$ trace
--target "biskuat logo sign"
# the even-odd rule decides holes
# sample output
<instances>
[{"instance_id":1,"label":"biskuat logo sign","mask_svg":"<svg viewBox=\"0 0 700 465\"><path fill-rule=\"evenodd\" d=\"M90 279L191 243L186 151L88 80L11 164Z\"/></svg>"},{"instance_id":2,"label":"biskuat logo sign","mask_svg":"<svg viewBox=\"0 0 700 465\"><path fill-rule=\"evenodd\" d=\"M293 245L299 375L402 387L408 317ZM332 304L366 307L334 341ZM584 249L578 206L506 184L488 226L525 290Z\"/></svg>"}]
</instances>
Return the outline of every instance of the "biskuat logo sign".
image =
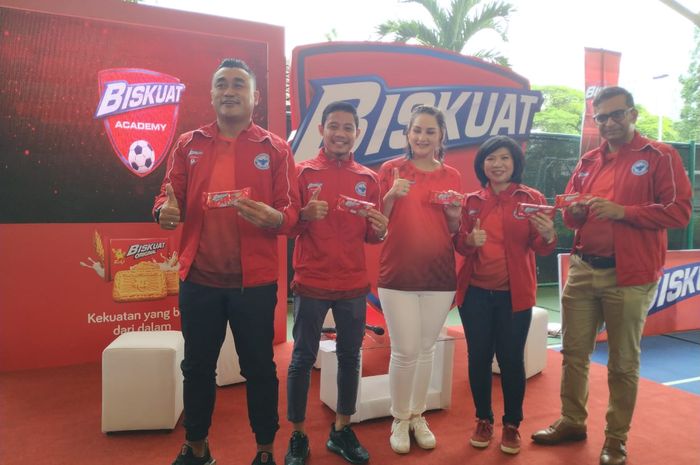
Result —
<instances>
[{"instance_id":1,"label":"biskuat logo sign","mask_svg":"<svg viewBox=\"0 0 700 465\"><path fill-rule=\"evenodd\" d=\"M94 118L102 120L115 154L128 170L137 176L144 177L153 172L167 156L167 152L175 134L179 105L185 86L180 80L172 76L151 70L127 68L105 69L98 73L100 96Z\"/></svg>"}]
</instances>

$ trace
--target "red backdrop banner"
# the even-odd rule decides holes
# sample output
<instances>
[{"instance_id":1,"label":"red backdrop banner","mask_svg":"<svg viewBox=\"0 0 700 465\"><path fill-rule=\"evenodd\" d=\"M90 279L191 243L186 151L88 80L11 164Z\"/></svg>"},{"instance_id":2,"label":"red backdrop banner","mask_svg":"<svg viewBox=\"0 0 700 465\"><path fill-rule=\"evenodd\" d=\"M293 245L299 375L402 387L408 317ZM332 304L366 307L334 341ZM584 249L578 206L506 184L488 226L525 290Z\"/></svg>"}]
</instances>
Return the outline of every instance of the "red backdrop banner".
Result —
<instances>
[{"instance_id":1,"label":"red backdrop banner","mask_svg":"<svg viewBox=\"0 0 700 465\"><path fill-rule=\"evenodd\" d=\"M177 281L171 281L179 233L167 233L154 224L150 212L166 166L160 162L172 148L172 141L179 134L215 120L210 101L211 75L224 57L244 58L255 72L261 97L253 120L279 134L285 135L284 54L283 31L281 27L174 11L111 0L90 2L16 1L0 0L0 22L3 32L0 49L3 70L0 81L0 164L3 168L3 180L0 184L0 259L4 271L0 276L0 371L67 365L99 360L101 352L120 332L153 329L179 329ZM287 303L286 240L279 239L280 281L275 324L276 343L286 341ZM156 275L146 294L134 293L128 284L136 281L134 266L156 267Z\"/></svg>"},{"instance_id":2,"label":"red backdrop banner","mask_svg":"<svg viewBox=\"0 0 700 465\"><path fill-rule=\"evenodd\" d=\"M593 119L593 100L602 87L615 86L618 84L619 71L621 56L620 52L615 52L602 49L585 48L585 105L582 132L580 154L583 154L599 146L602 141L599 134L597 126Z\"/></svg>"}]
</instances>

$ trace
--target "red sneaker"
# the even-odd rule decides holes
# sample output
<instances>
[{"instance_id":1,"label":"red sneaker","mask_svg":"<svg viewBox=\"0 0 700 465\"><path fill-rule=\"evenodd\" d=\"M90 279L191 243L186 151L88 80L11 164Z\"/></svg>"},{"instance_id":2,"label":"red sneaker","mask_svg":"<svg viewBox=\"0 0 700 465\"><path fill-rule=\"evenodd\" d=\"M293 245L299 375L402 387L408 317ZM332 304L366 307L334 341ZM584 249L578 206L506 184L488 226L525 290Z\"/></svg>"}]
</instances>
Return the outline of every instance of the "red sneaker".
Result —
<instances>
[{"instance_id":1,"label":"red sneaker","mask_svg":"<svg viewBox=\"0 0 700 465\"><path fill-rule=\"evenodd\" d=\"M516 426L511 424L503 424L502 438L500 448L504 453L511 454L518 454L520 450L521 440L520 435Z\"/></svg>"},{"instance_id":2,"label":"red sneaker","mask_svg":"<svg viewBox=\"0 0 700 465\"><path fill-rule=\"evenodd\" d=\"M484 419L477 419L476 428L470 440L471 446L478 448L484 448L488 446L493 435L493 427L492 423L488 420Z\"/></svg>"}]
</instances>

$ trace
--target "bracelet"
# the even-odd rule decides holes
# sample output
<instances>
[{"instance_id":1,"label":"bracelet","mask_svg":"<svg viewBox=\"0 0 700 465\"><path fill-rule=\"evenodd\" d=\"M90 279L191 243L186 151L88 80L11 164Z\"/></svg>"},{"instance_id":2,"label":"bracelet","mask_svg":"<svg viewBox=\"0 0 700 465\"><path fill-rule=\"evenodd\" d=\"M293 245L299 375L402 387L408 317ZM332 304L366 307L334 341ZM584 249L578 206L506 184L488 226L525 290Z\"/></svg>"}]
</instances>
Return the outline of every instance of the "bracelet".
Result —
<instances>
[{"instance_id":1,"label":"bracelet","mask_svg":"<svg viewBox=\"0 0 700 465\"><path fill-rule=\"evenodd\" d=\"M277 229L281 227L284 222L284 215L283 213L278 211L280 214L280 218L279 223L274 227Z\"/></svg>"}]
</instances>

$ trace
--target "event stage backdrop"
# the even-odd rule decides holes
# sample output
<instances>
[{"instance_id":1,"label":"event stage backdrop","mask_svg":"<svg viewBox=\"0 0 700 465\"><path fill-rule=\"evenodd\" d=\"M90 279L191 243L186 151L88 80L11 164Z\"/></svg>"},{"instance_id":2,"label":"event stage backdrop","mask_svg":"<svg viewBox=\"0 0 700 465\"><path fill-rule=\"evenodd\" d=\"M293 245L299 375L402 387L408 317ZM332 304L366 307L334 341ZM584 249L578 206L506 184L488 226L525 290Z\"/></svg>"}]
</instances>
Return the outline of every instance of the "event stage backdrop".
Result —
<instances>
[{"instance_id":1,"label":"event stage backdrop","mask_svg":"<svg viewBox=\"0 0 700 465\"><path fill-rule=\"evenodd\" d=\"M90 2L0 1L0 59L3 71L0 80L0 202L0 261L4 269L0 279L0 371L71 364L98 360L103 348L122 331L179 328L175 255L179 232L163 232L151 219L152 204L163 177L166 157L179 134L215 120L210 101L211 76L223 58L238 57L248 62L256 74L261 98L254 115L255 122L277 133L285 134L283 29L279 27L173 11L112 0ZM153 269L159 282L135 300L121 291L114 275L124 273L118 283L143 279L129 269L141 260ZM277 343L286 340L286 239L280 239L280 289L276 325Z\"/></svg>"}]
</instances>

